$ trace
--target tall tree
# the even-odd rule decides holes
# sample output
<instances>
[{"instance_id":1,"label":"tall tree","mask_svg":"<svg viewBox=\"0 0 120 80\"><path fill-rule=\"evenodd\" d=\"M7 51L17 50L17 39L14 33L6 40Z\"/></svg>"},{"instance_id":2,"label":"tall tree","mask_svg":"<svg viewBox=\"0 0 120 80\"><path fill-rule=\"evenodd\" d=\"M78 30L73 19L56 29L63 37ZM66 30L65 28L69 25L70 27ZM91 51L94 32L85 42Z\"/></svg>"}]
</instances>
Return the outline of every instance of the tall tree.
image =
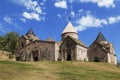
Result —
<instances>
[{"instance_id":1,"label":"tall tree","mask_svg":"<svg viewBox=\"0 0 120 80\"><path fill-rule=\"evenodd\" d=\"M0 36L0 50L4 50L5 44L5 40L3 36Z\"/></svg>"},{"instance_id":2,"label":"tall tree","mask_svg":"<svg viewBox=\"0 0 120 80\"><path fill-rule=\"evenodd\" d=\"M4 37L4 45L5 43L4 49L5 51L12 52L12 54L13 54L16 48L16 44L17 44L19 38L19 34L15 32L11 32L7 33Z\"/></svg>"}]
</instances>

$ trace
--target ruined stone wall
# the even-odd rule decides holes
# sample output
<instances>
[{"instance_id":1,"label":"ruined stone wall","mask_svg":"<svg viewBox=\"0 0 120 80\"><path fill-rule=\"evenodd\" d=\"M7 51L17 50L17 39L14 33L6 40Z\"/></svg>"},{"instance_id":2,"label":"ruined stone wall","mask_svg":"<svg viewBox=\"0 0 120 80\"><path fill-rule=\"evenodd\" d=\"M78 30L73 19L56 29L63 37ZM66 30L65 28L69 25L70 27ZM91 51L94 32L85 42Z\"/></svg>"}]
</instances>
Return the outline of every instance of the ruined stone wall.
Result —
<instances>
[{"instance_id":1,"label":"ruined stone wall","mask_svg":"<svg viewBox=\"0 0 120 80\"><path fill-rule=\"evenodd\" d=\"M0 60L8 60L9 58L9 52L1 50L0 51Z\"/></svg>"}]
</instances>

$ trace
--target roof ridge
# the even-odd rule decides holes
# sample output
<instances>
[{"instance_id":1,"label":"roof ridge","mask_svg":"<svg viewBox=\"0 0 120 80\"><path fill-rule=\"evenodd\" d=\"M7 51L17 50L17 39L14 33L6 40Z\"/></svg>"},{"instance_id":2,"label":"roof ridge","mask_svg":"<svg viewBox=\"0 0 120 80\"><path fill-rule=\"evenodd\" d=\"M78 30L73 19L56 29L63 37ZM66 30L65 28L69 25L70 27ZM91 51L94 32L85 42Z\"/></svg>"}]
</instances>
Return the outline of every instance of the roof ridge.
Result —
<instances>
[{"instance_id":1,"label":"roof ridge","mask_svg":"<svg viewBox=\"0 0 120 80\"><path fill-rule=\"evenodd\" d=\"M83 47L88 48L82 41L70 36L67 37L69 37L73 40L78 44L82 46Z\"/></svg>"}]
</instances>

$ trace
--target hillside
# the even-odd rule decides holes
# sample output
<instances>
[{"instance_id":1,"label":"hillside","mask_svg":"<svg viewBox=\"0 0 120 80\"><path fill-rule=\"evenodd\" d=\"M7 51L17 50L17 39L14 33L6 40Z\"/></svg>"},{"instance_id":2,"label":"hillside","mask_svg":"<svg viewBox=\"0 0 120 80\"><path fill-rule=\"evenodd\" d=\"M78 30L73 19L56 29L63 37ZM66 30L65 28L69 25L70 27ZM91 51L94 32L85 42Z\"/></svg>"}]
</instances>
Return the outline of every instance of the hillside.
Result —
<instances>
[{"instance_id":1,"label":"hillside","mask_svg":"<svg viewBox=\"0 0 120 80\"><path fill-rule=\"evenodd\" d=\"M74 62L51 62L47 61L37 62L20 62L4 61L0 61L0 80L120 80L120 67L117 67L110 64L105 63L101 63L85 62L78 61Z\"/></svg>"}]
</instances>

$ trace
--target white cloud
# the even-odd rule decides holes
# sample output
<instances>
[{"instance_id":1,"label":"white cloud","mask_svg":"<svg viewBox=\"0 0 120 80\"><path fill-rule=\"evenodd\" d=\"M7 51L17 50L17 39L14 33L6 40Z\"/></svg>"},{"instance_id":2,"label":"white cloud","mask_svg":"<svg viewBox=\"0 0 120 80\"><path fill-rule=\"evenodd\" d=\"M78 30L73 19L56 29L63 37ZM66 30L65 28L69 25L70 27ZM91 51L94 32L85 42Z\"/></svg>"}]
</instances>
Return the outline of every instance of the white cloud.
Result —
<instances>
[{"instance_id":1,"label":"white cloud","mask_svg":"<svg viewBox=\"0 0 120 80\"><path fill-rule=\"evenodd\" d=\"M59 8L67 9L67 2L64 0L60 1L58 1L54 3L54 6L58 8Z\"/></svg>"},{"instance_id":2,"label":"white cloud","mask_svg":"<svg viewBox=\"0 0 120 80\"><path fill-rule=\"evenodd\" d=\"M20 18L21 21L25 23L26 21L26 19L24 18Z\"/></svg>"},{"instance_id":3,"label":"white cloud","mask_svg":"<svg viewBox=\"0 0 120 80\"><path fill-rule=\"evenodd\" d=\"M72 10L70 14L73 16L75 16L74 10L73 12Z\"/></svg>"},{"instance_id":4,"label":"white cloud","mask_svg":"<svg viewBox=\"0 0 120 80\"><path fill-rule=\"evenodd\" d=\"M76 27L77 31L81 31L87 29L85 28L97 27L95 28L99 27L103 27L101 26L106 25L108 24L107 20L103 19L100 19L96 18L90 14L86 14L88 15L82 17L82 18L77 21L78 26Z\"/></svg>"},{"instance_id":5,"label":"white cloud","mask_svg":"<svg viewBox=\"0 0 120 80\"><path fill-rule=\"evenodd\" d=\"M32 10L32 12L36 12L37 13L42 14L42 9L38 3L37 1L27 0L28 1L25 0L21 2L24 2L22 3L27 9L28 10Z\"/></svg>"},{"instance_id":6,"label":"white cloud","mask_svg":"<svg viewBox=\"0 0 120 80\"><path fill-rule=\"evenodd\" d=\"M32 20L30 19L35 19L36 21L40 21L41 20L39 16L39 14L35 13L31 12L33 13L24 12L23 15L24 18L28 19Z\"/></svg>"},{"instance_id":7,"label":"white cloud","mask_svg":"<svg viewBox=\"0 0 120 80\"><path fill-rule=\"evenodd\" d=\"M89 14L86 15L88 16L83 16L82 18L78 20L78 23L82 25L83 26L89 27L92 26L92 27L101 26L101 24L107 24L106 20L102 20L98 19L93 16Z\"/></svg>"},{"instance_id":8,"label":"white cloud","mask_svg":"<svg viewBox=\"0 0 120 80\"><path fill-rule=\"evenodd\" d=\"M61 14L56 15L59 17L57 18L61 18Z\"/></svg>"},{"instance_id":9,"label":"white cloud","mask_svg":"<svg viewBox=\"0 0 120 80\"><path fill-rule=\"evenodd\" d=\"M35 10L36 8L36 12L42 14L42 10L41 7L36 7Z\"/></svg>"},{"instance_id":10,"label":"white cloud","mask_svg":"<svg viewBox=\"0 0 120 80\"><path fill-rule=\"evenodd\" d=\"M12 19L10 17L6 16L3 18L4 21L10 24L12 24Z\"/></svg>"},{"instance_id":11,"label":"white cloud","mask_svg":"<svg viewBox=\"0 0 120 80\"><path fill-rule=\"evenodd\" d=\"M70 3L74 2L76 0L69 0Z\"/></svg>"},{"instance_id":12,"label":"white cloud","mask_svg":"<svg viewBox=\"0 0 120 80\"><path fill-rule=\"evenodd\" d=\"M109 24L112 24L117 22L117 18L115 17L111 17L107 20L109 20Z\"/></svg>"},{"instance_id":13,"label":"white cloud","mask_svg":"<svg viewBox=\"0 0 120 80\"><path fill-rule=\"evenodd\" d=\"M109 17L108 20L109 24L113 24L119 22L120 20L120 15L113 17Z\"/></svg>"},{"instance_id":14,"label":"white cloud","mask_svg":"<svg viewBox=\"0 0 120 80\"><path fill-rule=\"evenodd\" d=\"M12 25L18 29L22 30L22 27L20 27L16 24L18 23L15 23L13 19L11 17L5 16L3 19L5 22ZM2 28L2 27L1 26L1 28Z\"/></svg>"},{"instance_id":15,"label":"white cloud","mask_svg":"<svg viewBox=\"0 0 120 80\"><path fill-rule=\"evenodd\" d=\"M29 9L34 10L37 5L38 5L37 1L27 0L13 0L11 1L19 5L24 6L29 10Z\"/></svg>"},{"instance_id":16,"label":"white cloud","mask_svg":"<svg viewBox=\"0 0 120 80\"><path fill-rule=\"evenodd\" d=\"M41 5L45 5L42 1L40 4Z\"/></svg>"},{"instance_id":17,"label":"white cloud","mask_svg":"<svg viewBox=\"0 0 120 80\"><path fill-rule=\"evenodd\" d=\"M29 0L12 0L10 1L16 4L21 5L23 6L25 2L26 4L27 1L31 1Z\"/></svg>"},{"instance_id":18,"label":"white cloud","mask_svg":"<svg viewBox=\"0 0 120 80\"><path fill-rule=\"evenodd\" d=\"M120 15L116 17L117 21L120 21Z\"/></svg>"},{"instance_id":19,"label":"white cloud","mask_svg":"<svg viewBox=\"0 0 120 80\"><path fill-rule=\"evenodd\" d=\"M80 31L85 30L85 29L94 27L95 28L103 27L104 25L108 25L118 23L120 20L120 15L114 17L110 17L105 19L100 19L93 16L93 15L89 13L85 16L82 16L81 18L76 21L77 26L75 27L77 31Z\"/></svg>"},{"instance_id":20,"label":"white cloud","mask_svg":"<svg viewBox=\"0 0 120 80\"><path fill-rule=\"evenodd\" d=\"M90 2L95 3L100 7L107 7L107 8L111 7L115 7L115 2L114 4L115 0L79 0L82 2Z\"/></svg>"},{"instance_id":21,"label":"white cloud","mask_svg":"<svg viewBox=\"0 0 120 80\"><path fill-rule=\"evenodd\" d=\"M24 5L24 7L25 5L28 10L30 10L28 9L35 10L36 6L38 5L37 1L28 0L28 2L25 2Z\"/></svg>"},{"instance_id":22,"label":"white cloud","mask_svg":"<svg viewBox=\"0 0 120 80\"><path fill-rule=\"evenodd\" d=\"M39 21L43 20L43 17L45 21L45 12L42 10L46 9L43 7L44 3L48 0L45 0L41 1L41 3L36 2L38 1L28 0L12 0L13 2L20 5L25 7L26 9L27 10L22 13L23 14L23 18L24 17L27 19L33 19L37 21ZM42 3L42 5L40 4ZM29 13L28 14L28 12L29 12Z\"/></svg>"},{"instance_id":23,"label":"white cloud","mask_svg":"<svg viewBox=\"0 0 120 80\"><path fill-rule=\"evenodd\" d=\"M101 1L97 4L101 7L108 7L106 8L111 7L115 7L114 0L103 0Z\"/></svg>"},{"instance_id":24,"label":"white cloud","mask_svg":"<svg viewBox=\"0 0 120 80\"><path fill-rule=\"evenodd\" d=\"M85 10L81 9L79 11L78 9L78 14L79 16L84 13L83 11Z\"/></svg>"},{"instance_id":25,"label":"white cloud","mask_svg":"<svg viewBox=\"0 0 120 80\"><path fill-rule=\"evenodd\" d=\"M77 11L80 13L83 12L83 9L81 9Z\"/></svg>"}]
</instances>

